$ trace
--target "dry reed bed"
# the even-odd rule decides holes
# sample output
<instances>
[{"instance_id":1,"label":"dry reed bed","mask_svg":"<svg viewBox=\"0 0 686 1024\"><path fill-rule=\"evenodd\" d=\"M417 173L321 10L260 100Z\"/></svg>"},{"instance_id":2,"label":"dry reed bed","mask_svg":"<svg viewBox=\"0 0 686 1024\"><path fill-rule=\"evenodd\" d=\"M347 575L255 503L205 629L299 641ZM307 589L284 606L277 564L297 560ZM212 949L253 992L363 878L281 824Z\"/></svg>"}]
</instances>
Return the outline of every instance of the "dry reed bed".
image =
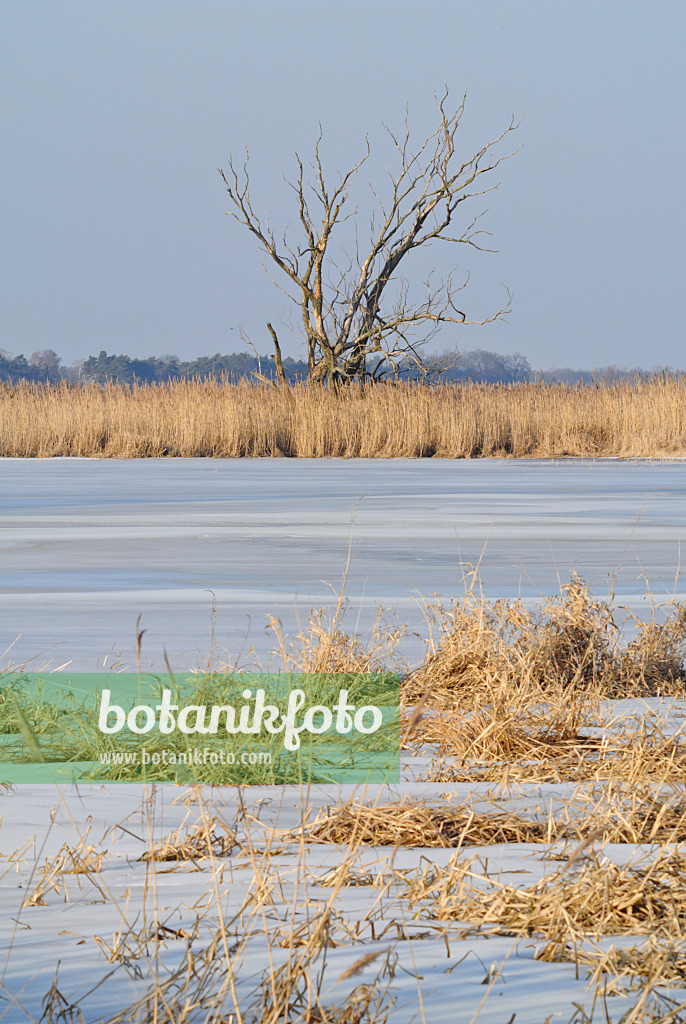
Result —
<instances>
[{"instance_id":1,"label":"dry reed bed","mask_svg":"<svg viewBox=\"0 0 686 1024\"><path fill-rule=\"evenodd\" d=\"M354 855L362 847L452 848L456 851L448 867L385 874L347 868L331 872L319 884L369 885L382 892L399 885L416 925L425 919L462 936L495 934L538 938L543 943L535 959L551 962L569 961L589 968L597 1019L612 1020L604 996L640 992L639 1001L621 1017L623 1024L651 1021L672 1024L684 1019L686 1003L666 997L663 986L683 987L686 976L686 803L686 736L656 714L605 723L609 708L601 702L626 697L685 696L686 615L682 605L671 605L665 621L634 622L633 640L626 642L614 603L594 598L575 574L567 585L532 611L518 602L487 603L475 585L461 601L427 610L431 629L425 663L404 681L405 749L437 750L437 757L422 782L496 781L500 792L526 793L528 783L570 780L587 783L542 820L495 808L493 813L477 813L468 805L407 798L386 803L354 800L327 808L290 837L291 841L335 844ZM360 670L370 667L380 639L389 636L377 626L368 647L356 636L354 649L339 620L328 626L319 615L283 652L293 664L346 666ZM506 885L464 855L464 849L501 843L552 844L541 859L562 861L560 869L525 887ZM648 858L622 867L601 854L605 843L652 846ZM651 940L642 947L588 952L590 939L610 935L647 935ZM592 1007L590 1016L579 1010L574 1022L597 1020Z\"/></svg>"},{"instance_id":2,"label":"dry reed bed","mask_svg":"<svg viewBox=\"0 0 686 1024\"><path fill-rule=\"evenodd\" d=\"M575 572L568 583L562 585L559 593L542 597L535 607L527 609L520 600L489 602L482 594L476 576L463 599L426 605L427 652L421 665L403 678L402 696L405 707L415 709L410 731L429 721L428 712L454 712L499 706L503 700L509 709L544 703L549 735L558 743L563 729L576 738L580 716L587 716L589 705L604 698L683 696L686 692L686 605L673 601L664 607L664 621L657 621L655 601L650 620L640 620L613 601L595 597ZM311 612L303 628L294 636L284 636L279 620L270 619L284 671L301 672L340 672L368 673L404 671L396 652L407 628L387 618L382 608L367 633L348 633L345 627L345 605L341 596L332 615L321 609ZM633 625L633 638L626 641L621 615ZM565 721L559 724L551 708L556 701Z\"/></svg>"},{"instance_id":3,"label":"dry reed bed","mask_svg":"<svg viewBox=\"0 0 686 1024\"><path fill-rule=\"evenodd\" d=\"M590 593L576 573L558 594L543 598L538 607L527 609L519 600L490 603L480 594L477 578L463 599L426 608L429 631L426 656L419 668L405 675L401 689L404 749L431 749L436 758L423 781L464 782L502 780L552 782L618 778L637 783L645 779L686 783L686 734L665 734L659 718L643 718L641 722L605 732L601 701L620 698L682 697L686 695L686 607L676 602L667 607L664 621L639 621L625 611L635 630L629 641L619 621L623 609ZM321 610L313 612L304 628L295 637L284 637L276 620L273 624L284 669L305 672L381 672L399 668L395 652L406 631L380 614L366 635L346 632L341 604L331 618Z\"/></svg>"},{"instance_id":4,"label":"dry reed bed","mask_svg":"<svg viewBox=\"0 0 686 1024\"><path fill-rule=\"evenodd\" d=\"M166 385L129 386L0 384L0 456L25 457L78 456L113 457L242 457L247 456L338 457L533 457L580 456L663 457L686 455L686 377L661 374L649 380L613 385L572 386L539 382L509 385L442 385L430 388L411 384L351 387L338 394L301 385L282 390L259 383L177 382Z\"/></svg>"},{"instance_id":5,"label":"dry reed bed","mask_svg":"<svg viewBox=\"0 0 686 1024\"><path fill-rule=\"evenodd\" d=\"M478 757L456 754L454 740L460 724L439 735L439 752L422 778L421 782L459 783L496 782L502 785L527 783L543 784L569 782L598 782L606 780L619 780L634 784L649 780L656 786L667 784L683 787L686 783L686 743L683 738L668 741L657 733L648 736L625 733L615 741L600 743L594 751L583 745L564 744L557 748L552 745L544 751L533 742L529 752L519 755L494 755L486 742L489 738L488 725L482 731L484 752ZM516 727L520 736L526 723L519 720Z\"/></svg>"}]
</instances>

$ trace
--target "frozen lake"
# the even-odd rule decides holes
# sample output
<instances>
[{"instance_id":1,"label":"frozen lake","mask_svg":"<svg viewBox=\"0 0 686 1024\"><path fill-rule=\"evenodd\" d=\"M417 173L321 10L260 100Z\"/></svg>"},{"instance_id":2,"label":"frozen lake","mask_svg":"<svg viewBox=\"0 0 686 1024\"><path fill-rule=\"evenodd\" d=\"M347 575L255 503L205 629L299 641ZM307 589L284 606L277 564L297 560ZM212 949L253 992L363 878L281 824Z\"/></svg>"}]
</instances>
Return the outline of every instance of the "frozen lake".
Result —
<instances>
[{"instance_id":1,"label":"frozen lake","mask_svg":"<svg viewBox=\"0 0 686 1024\"><path fill-rule=\"evenodd\" d=\"M681 541L686 538L686 464L643 461L349 460L34 460L0 459L0 666L32 659L34 669L48 662L82 671L96 669L111 650L132 664L136 618L142 614L144 664L162 669L165 646L173 665L183 669L206 662L210 645L212 591L215 595L217 660L241 659L247 666L250 646L265 660L276 643L266 626L269 614L279 618L290 632L312 607L333 604L332 591L340 586L350 541L351 558L346 587L348 629L367 625L378 604L398 611L400 620L421 628L421 598L436 592L447 597L463 594L465 571L478 562L485 595L531 597L557 591L574 568L598 593L606 594L612 577L619 604L640 608L648 581L656 598L686 597L679 575Z\"/></svg>"}]
</instances>

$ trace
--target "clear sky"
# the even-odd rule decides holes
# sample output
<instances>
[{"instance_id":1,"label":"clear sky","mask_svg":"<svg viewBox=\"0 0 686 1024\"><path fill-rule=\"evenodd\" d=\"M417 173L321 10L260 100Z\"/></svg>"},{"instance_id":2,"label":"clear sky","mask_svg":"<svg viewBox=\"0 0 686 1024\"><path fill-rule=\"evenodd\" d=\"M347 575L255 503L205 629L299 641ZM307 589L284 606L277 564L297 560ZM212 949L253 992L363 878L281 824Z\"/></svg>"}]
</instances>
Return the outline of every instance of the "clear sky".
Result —
<instances>
[{"instance_id":1,"label":"clear sky","mask_svg":"<svg viewBox=\"0 0 686 1024\"><path fill-rule=\"evenodd\" d=\"M512 114L524 118L519 134L525 148L501 168L499 190L471 208L485 215L495 256L436 248L437 269L471 271L462 306L470 317L489 315L503 300L502 282L515 293L509 323L480 328L445 328L440 343L524 353L534 367L669 364L686 369L684 330L686 114L686 7L681 0L515 0L394 0L280 0L116 0L3 0L0 10L3 172L1 205L2 315L0 346L15 353L54 348L67 362L104 350L141 356L174 353L183 358L241 350L241 326L263 353L270 349L265 320L279 324L286 355L304 351L283 323L290 305L265 276L254 241L231 220L217 168L250 143L256 208L268 211L275 228L287 225L296 215L281 175L293 173L293 150L309 155L321 121L328 167L344 170L360 155L368 132L373 153L358 184L360 209L365 210L367 180L382 184L387 162L381 122L400 128L407 103L417 140L435 128L433 92L446 82L456 100L467 89L467 108L460 137L466 156L506 125Z\"/></svg>"}]
</instances>

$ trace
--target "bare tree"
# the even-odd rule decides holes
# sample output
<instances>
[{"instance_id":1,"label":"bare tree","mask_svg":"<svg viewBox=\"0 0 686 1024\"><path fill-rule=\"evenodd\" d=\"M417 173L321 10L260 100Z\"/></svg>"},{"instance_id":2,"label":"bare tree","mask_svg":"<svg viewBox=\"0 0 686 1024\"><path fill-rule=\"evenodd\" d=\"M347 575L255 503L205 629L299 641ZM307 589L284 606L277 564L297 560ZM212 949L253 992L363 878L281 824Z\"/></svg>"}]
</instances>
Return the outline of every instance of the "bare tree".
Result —
<instances>
[{"instance_id":1,"label":"bare tree","mask_svg":"<svg viewBox=\"0 0 686 1024\"><path fill-rule=\"evenodd\" d=\"M371 154L368 140L366 154L333 185L327 184L320 151L322 131L315 146L311 181L307 182L302 160L296 152L297 176L289 183L297 205L299 240L296 245L284 234L278 241L267 220L257 216L251 199L247 151L241 168L230 158L227 173L219 169L233 209L227 212L248 230L281 273L288 295L299 305L307 346L309 380L333 384L424 366L420 350L441 324L486 324L502 318L510 310L510 292L504 305L485 319L471 321L455 303L469 276L457 287L451 275L436 281L432 271L422 285L420 296L398 269L413 251L437 241L467 245L480 250L484 231L476 226L482 214L473 217L466 226L455 227L462 204L499 187L481 181L514 153L498 154L498 145L519 126L513 119L502 132L461 163L456 154L456 136L465 108L464 94L456 110L448 110L448 90L437 100L438 126L416 149L412 149L407 114L402 135L386 129L395 150L398 166L389 176L389 189L384 197L372 187L377 212L371 217L368 241L362 248L356 222L352 257L346 254L341 266L332 239L345 240L344 222L357 216L357 210L347 208L351 186ZM273 341L277 367L282 367L280 345L272 325L267 324ZM278 371L282 385L285 381L282 368Z\"/></svg>"},{"instance_id":2,"label":"bare tree","mask_svg":"<svg viewBox=\"0 0 686 1024\"><path fill-rule=\"evenodd\" d=\"M46 349L33 352L28 359L28 365L44 373L47 380L52 382L61 380L61 368L62 360L53 349Z\"/></svg>"}]
</instances>

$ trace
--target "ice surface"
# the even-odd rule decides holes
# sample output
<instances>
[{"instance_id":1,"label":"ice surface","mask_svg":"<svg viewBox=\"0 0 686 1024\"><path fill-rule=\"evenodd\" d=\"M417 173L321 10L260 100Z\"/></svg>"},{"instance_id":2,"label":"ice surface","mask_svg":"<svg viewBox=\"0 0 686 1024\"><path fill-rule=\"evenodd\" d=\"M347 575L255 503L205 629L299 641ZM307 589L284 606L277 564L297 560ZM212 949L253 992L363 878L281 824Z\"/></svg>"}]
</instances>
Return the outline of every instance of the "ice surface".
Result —
<instances>
[{"instance_id":1,"label":"ice surface","mask_svg":"<svg viewBox=\"0 0 686 1024\"><path fill-rule=\"evenodd\" d=\"M486 595L535 597L558 590L574 568L602 595L613 577L618 603L637 609L645 599L646 579L657 598L685 597L678 576L681 540L686 537L686 466L681 462L598 460L180 460L0 459L0 653L16 639L10 655L15 663L30 658L83 671L95 669L113 648L131 664L135 621L141 612L146 663L161 669L163 648L179 669L204 664L209 652L212 591L217 603L217 659L246 661L251 644L264 660L275 646L273 634L265 629L269 614L281 619L287 631L295 630L311 608L334 604L332 588L339 588L350 544L351 561L346 584L349 627L367 626L378 603L397 611L400 619L422 630L421 596L463 594L465 570L477 562ZM422 645L416 641L407 654L419 657Z\"/></svg>"}]
</instances>

